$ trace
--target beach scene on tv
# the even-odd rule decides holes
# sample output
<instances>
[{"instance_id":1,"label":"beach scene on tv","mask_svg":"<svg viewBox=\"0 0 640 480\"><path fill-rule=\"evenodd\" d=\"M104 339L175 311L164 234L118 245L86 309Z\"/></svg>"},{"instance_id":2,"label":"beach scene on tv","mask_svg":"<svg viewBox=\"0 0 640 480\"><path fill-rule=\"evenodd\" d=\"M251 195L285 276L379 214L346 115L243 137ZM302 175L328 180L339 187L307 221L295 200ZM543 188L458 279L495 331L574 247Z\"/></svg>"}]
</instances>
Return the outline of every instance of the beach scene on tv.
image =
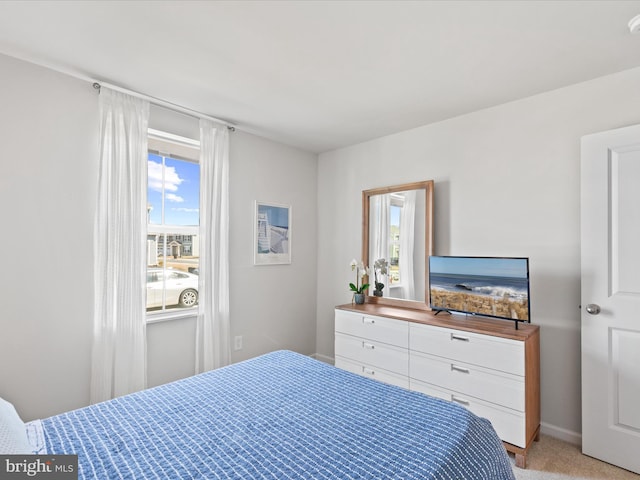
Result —
<instances>
[{"instance_id":1,"label":"beach scene on tv","mask_svg":"<svg viewBox=\"0 0 640 480\"><path fill-rule=\"evenodd\" d=\"M524 321L529 321L529 295L528 262L526 258L445 257L430 257L429 263L430 301L432 309L454 311Z\"/></svg>"}]
</instances>

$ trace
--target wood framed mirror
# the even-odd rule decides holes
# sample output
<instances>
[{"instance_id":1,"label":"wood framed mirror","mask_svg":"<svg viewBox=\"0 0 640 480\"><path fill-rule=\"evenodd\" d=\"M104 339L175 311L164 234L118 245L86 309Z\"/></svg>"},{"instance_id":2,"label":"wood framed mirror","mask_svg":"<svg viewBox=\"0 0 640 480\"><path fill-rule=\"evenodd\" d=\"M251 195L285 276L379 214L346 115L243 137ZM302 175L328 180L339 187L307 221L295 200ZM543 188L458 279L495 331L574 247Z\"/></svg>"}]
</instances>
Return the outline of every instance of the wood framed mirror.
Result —
<instances>
[{"instance_id":1,"label":"wood framed mirror","mask_svg":"<svg viewBox=\"0 0 640 480\"><path fill-rule=\"evenodd\" d=\"M383 283L382 296L374 296L375 273L371 271L367 282L371 285L367 291L366 302L417 309L428 310L428 257L433 254L433 206L434 184L433 180L423 181L366 190L362 192L362 209L363 213L362 232L362 260L364 264L373 267L375 261L383 257L388 263L388 271L386 275L378 276L378 283Z\"/></svg>"}]
</instances>

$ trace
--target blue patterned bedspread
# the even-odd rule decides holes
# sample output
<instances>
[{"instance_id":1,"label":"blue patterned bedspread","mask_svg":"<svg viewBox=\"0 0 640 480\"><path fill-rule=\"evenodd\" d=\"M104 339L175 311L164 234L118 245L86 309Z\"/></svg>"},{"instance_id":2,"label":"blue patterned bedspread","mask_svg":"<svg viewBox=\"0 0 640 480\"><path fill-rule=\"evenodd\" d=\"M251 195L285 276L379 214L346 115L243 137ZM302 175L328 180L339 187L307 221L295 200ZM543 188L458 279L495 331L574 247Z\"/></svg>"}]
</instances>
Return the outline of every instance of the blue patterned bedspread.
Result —
<instances>
[{"instance_id":1,"label":"blue patterned bedspread","mask_svg":"<svg viewBox=\"0 0 640 480\"><path fill-rule=\"evenodd\" d=\"M502 444L489 422L455 404L365 378L289 351L277 351L250 360L158 387L42 420L46 451L55 454L74 453L79 455L79 479L397 479L514 480L512 467Z\"/></svg>"}]
</instances>

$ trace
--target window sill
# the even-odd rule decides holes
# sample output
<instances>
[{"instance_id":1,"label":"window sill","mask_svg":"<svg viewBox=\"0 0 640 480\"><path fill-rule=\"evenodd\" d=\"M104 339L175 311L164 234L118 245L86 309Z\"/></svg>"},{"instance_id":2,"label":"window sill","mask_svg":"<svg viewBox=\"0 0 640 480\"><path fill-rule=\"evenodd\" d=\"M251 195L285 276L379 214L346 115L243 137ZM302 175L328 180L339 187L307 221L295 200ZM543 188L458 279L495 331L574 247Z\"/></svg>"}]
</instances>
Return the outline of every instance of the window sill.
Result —
<instances>
[{"instance_id":1,"label":"window sill","mask_svg":"<svg viewBox=\"0 0 640 480\"><path fill-rule=\"evenodd\" d=\"M198 308L189 308L191 309L179 310L173 310L155 313L147 314L146 320L146 324L151 324L158 323L175 320L187 318L196 317L198 313Z\"/></svg>"}]
</instances>

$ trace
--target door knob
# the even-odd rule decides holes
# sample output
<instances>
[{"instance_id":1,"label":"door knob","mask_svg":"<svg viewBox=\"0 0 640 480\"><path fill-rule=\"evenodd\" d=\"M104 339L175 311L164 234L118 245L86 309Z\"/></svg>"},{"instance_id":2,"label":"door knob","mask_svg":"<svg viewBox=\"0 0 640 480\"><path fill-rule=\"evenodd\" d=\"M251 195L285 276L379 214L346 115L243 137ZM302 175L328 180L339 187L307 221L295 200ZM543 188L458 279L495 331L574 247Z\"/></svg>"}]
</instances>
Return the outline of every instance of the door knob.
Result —
<instances>
[{"instance_id":1,"label":"door knob","mask_svg":"<svg viewBox=\"0 0 640 480\"><path fill-rule=\"evenodd\" d=\"M598 315L601 311L601 309L599 305L595 304L588 304L586 307L586 312L592 315Z\"/></svg>"}]
</instances>

